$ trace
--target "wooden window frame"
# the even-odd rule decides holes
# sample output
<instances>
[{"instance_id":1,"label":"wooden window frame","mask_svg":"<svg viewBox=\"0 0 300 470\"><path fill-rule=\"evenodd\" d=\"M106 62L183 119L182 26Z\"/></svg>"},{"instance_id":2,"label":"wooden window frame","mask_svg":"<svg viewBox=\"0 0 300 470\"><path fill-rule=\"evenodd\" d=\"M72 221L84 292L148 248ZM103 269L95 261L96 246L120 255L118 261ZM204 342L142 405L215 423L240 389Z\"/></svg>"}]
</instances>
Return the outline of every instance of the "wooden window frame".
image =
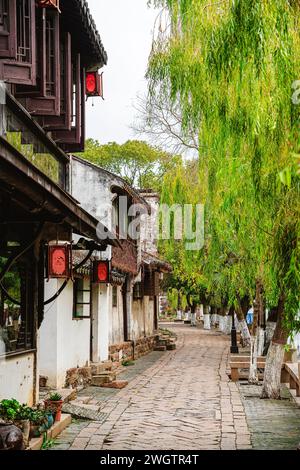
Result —
<instances>
[{"instance_id":1,"label":"wooden window frame","mask_svg":"<svg viewBox=\"0 0 300 470\"><path fill-rule=\"evenodd\" d=\"M85 142L85 69L81 65L81 57L79 53L73 57L73 63L72 67L73 71L72 90L74 85L76 86L76 99L74 104L73 101L73 95L71 100L72 106L72 117L75 110L76 121L69 131L61 130L53 131L52 137L62 149L67 152L80 152L84 150Z\"/></svg>"},{"instance_id":2,"label":"wooden window frame","mask_svg":"<svg viewBox=\"0 0 300 470\"><path fill-rule=\"evenodd\" d=\"M119 296L118 287L117 285L113 285L112 288L112 308L118 308L119 302Z\"/></svg>"},{"instance_id":3,"label":"wooden window frame","mask_svg":"<svg viewBox=\"0 0 300 470\"><path fill-rule=\"evenodd\" d=\"M71 33L60 32L61 39L60 48L60 55L61 73L59 78L60 82L60 112L58 116L47 115L42 117L41 122L42 127L48 131L53 131L60 130L71 131L72 97L72 46ZM62 102L62 101L64 101L64 107Z\"/></svg>"},{"instance_id":4,"label":"wooden window frame","mask_svg":"<svg viewBox=\"0 0 300 470\"><path fill-rule=\"evenodd\" d=\"M61 93L60 80L60 15L58 11L53 9L37 9L37 25L40 25L37 29L36 39L38 47L36 51L36 58L37 82L37 87L17 86L16 95L24 106L32 115L39 116L49 115L60 116ZM47 68L52 68L53 77L52 78L54 85L53 94L49 94L47 90L48 81L47 72ZM49 44L47 37L47 26L49 20L53 22L53 43ZM49 63L48 47L53 49L53 64Z\"/></svg>"},{"instance_id":5,"label":"wooden window frame","mask_svg":"<svg viewBox=\"0 0 300 470\"><path fill-rule=\"evenodd\" d=\"M9 59L0 60L0 79L11 84L19 84L36 86L36 39L35 35L36 29L36 11L35 0L9 0L9 7L13 17L10 24L11 29L9 34L10 36L9 41L11 41L10 48L11 55ZM30 61L27 62L18 60L18 20L19 16L18 9L18 2L22 2L24 1L28 2L28 7L30 15L29 28L29 38L28 36L30 55Z\"/></svg>"},{"instance_id":6,"label":"wooden window frame","mask_svg":"<svg viewBox=\"0 0 300 470\"><path fill-rule=\"evenodd\" d=\"M16 58L16 42L13 34L16 30L16 4L15 0L7 0L8 12L8 20L9 26L7 31L0 30L0 58Z\"/></svg>"},{"instance_id":7,"label":"wooden window frame","mask_svg":"<svg viewBox=\"0 0 300 470\"><path fill-rule=\"evenodd\" d=\"M22 305L19 306L20 311L18 321L22 321L19 334L21 335L16 338L17 344L23 341L24 345L18 349L7 351L3 354L0 354L0 360L2 360L9 357L25 355L36 350L36 338L35 321L33 313L34 307L34 295L35 275L36 277L35 269L28 255L22 263L22 268L20 274L23 280L23 285L20 286L20 293ZM5 294L3 294L5 299Z\"/></svg>"},{"instance_id":8,"label":"wooden window frame","mask_svg":"<svg viewBox=\"0 0 300 470\"><path fill-rule=\"evenodd\" d=\"M92 315L92 284L93 283L89 282L89 290L85 289L78 289L78 282L81 281L85 282L85 281L84 277L76 277L74 281L73 288L73 320L78 320L91 319ZM89 315L78 316L76 313L77 311L77 305L89 305ZM90 302L78 302L77 298L77 294L80 292L84 292L82 293L89 292L90 294Z\"/></svg>"}]
</instances>

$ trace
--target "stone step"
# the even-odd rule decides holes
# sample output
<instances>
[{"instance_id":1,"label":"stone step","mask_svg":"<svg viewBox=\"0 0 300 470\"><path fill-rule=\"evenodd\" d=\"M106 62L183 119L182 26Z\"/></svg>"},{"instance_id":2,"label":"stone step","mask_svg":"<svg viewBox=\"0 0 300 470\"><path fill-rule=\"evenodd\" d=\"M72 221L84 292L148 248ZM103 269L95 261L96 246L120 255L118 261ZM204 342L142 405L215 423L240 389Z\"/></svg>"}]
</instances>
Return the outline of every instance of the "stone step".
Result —
<instances>
[{"instance_id":1,"label":"stone step","mask_svg":"<svg viewBox=\"0 0 300 470\"><path fill-rule=\"evenodd\" d=\"M56 393L60 395L61 395L63 403L67 403L71 401L76 400L77 396L77 391L73 389L67 389L63 388L65 389L56 389L58 390L51 389L45 394L43 394L42 399L41 401L49 398L51 394Z\"/></svg>"},{"instance_id":2,"label":"stone step","mask_svg":"<svg viewBox=\"0 0 300 470\"><path fill-rule=\"evenodd\" d=\"M154 347L154 351L165 351L167 350L167 346L158 346L160 345Z\"/></svg>"},{"instance_id":3,"label":"stone step","mask_svg":"<svg viewBox=\"0 0 300 470\"><path fill-rule=\"evenodd\" d=\"M99 363L95 363L91 364L91 369L92 375L97 375L102 373L103 372L112 370L113 366L113 363L110 361L104 361L106 362Z\"/></svg>"},{"instance_id":4,"label":"stone step","mask_svg":"<svg viewBox=\"0 0 300 470\"><path fill-rule=\"evenodd\" d=\"M92 386L100 386L103 384L112 382L116 380L116 373L112 372L107 372L96 375L95 374L92 378Z\"/></svg>"},{"instance_id":5,"label":"stone step","mask_svg":"<svg viewBox=\"0 0 300 470\"><path fill-rule=\"evenodd\" d=\"M167 350L176 350L176 344L174 343L169 344L167 346Z\"/></svg>"},{"instance_id":6,"label":"stone step","mask_svg":"<svg viewBox=\"0 0 300 470\"><path fill-rule=\"evenodd\" d=\"M160 339L159 342L158 340L156 345L159 346L167 346L168 342L168 340L164 339Z\"/></svg>"}]
</instances>

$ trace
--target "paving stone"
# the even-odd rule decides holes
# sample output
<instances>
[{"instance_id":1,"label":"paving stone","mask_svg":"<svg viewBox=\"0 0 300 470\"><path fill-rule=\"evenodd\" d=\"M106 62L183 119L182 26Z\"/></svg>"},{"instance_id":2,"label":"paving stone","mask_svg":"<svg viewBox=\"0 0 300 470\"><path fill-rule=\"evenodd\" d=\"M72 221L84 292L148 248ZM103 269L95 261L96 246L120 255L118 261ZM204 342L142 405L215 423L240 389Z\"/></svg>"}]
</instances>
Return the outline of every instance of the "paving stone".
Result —
<instances>
[{"instance_id":1,"label":"paving stone","mask_svg":"<svg viewBox=\"0 0 300 470\"><path fill-rule=\"evenodd\" d=\"M260 386L253 388L230 382L226 373L229 356L230 338L215 332L196 329L177 324L172 327L177 333L178 339L176 351L156 351L136 361L134 365L118 375L118 380L125 380L129 382L126 388L120 390L89 387L78 394L79 401L83 397L92 397L88 404L98 406L98 414L91 411L88 419L96 419L97 423L81 420L73 424L57 439L57 450L68 448L73 450L84 448L88 450L214 450L256 449L292 449L300 442L299 411L288 397L279 403L272 401L259 399Z\"/></svg>"}]
</instances>

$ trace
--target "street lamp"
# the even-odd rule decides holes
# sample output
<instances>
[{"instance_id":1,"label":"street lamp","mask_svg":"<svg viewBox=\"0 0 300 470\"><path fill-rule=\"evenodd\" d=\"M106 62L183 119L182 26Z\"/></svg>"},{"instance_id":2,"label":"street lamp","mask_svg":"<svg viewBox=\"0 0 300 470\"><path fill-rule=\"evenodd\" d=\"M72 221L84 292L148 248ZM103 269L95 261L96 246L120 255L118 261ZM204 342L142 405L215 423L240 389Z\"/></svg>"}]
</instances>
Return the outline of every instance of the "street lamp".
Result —
<instances>
[{"instance_id":1,"label":"street lamp","mask_svg":"<svg viewBox=\"0 0 300 470\"><path fill-rule=\"evenodd\" d=\"M235 326L235 320L234 309L235 308L231 307L232 322L231 337L231 347L230 352L233 354L238 354L239 352L239 350L237 344L237 334Z\"/></svg>"}]
</instances>

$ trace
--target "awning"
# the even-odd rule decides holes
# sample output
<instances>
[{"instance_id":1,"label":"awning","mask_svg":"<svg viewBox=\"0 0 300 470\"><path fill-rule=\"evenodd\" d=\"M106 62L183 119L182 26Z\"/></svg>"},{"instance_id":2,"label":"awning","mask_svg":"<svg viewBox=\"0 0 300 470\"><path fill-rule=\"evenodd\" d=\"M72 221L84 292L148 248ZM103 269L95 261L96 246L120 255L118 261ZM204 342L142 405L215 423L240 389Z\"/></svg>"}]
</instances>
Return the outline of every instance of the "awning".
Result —
<instances>
[{"instance_id":1,"label":"awning","mask_svg":"<svg viewBox=\"0 0 300 470\"><path fill-rule=\"evenodd\" d=\"M81 207L79 205L72 196L68 194L36 167L2 137L0 137L0 180L1 190L9 194L10 198L27 211L38 221L44 220L58 224L62 224L71 229L78 234L96 241L100 244L104 245L121 246L114 235L110 232L95 218ZM97 229L100 229L107 234L107 239L103 241L99 240L97 236Z\"/></svg>"},{"instance_id":2,"label":"awning","mask_svg":"<svg viewBox=\"0 0 300 470\"><path fill-rule=\"evenodd\" d=\"M144 251L142 251L142 261L144 265L154 270L156 270L164 273L168 273L172 272L172 266L167 262L161 259L155 255Z\"/></svg>"}]
</instances>

